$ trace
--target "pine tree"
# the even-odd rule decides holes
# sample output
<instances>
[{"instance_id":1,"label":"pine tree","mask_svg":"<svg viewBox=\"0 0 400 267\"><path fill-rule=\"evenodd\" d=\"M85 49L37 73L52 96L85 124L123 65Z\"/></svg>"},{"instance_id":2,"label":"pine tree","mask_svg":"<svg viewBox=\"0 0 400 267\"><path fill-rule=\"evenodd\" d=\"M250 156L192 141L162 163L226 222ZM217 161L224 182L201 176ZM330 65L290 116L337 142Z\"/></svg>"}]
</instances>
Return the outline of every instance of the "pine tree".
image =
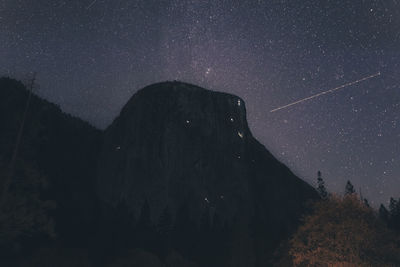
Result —
<instances>
[{"instance_id":1,"label":"pine tree","mask_svg":"<svg viewBox=\"0 0 400 267\"><path fill-rule=\"evenodd\" d=\"M369 208L370 206L369 202L365 197L363 200L364 205Z\"/></svg>"},{"instance_id":2,"label":"pine tree","mask_svg":"<svg viewBox=\"0 0 400 267\"><path fill-rule=\"evenodd\" d=\"M355 193L354 187L351 183L350 181L347 181L345 189L345 195L351 195Z\"/></svg>"},{"instance_id":3,"label":"pine tree","mask_svg":"<svg viewBox=\"0 0 400 267\"><path fill-rule=\"evenodd\" d=\"M392 196L390 199L389 207L389 211L391 216L395 216L397 212L398 203Z\"/></svg>"},{"instance_id":4,"label":"pine tree","mask_svg":"<svg viewBox=\"0 0 400 267\"><path fill-rule=\"evenodd\" d=\"M317 180L318 188L317 186L317 191L321 198L325 200L326 199L328 198L328 194L326 189L325 186L324 180L322 178L321 173L319 170L317 174L318 176Z\"/></svg>"},{"instance_id":5,"label":"pine tree","mask_svg":"<svg viewBox=\"0 0 400 267\"><path fill-rule=\"evenodd\" d=\"M390 198L389 211L390 218L389 221L390 227L399 231L400 231L400 199L398 200L397 200L392 197Z\"/></svg>"},{"instance_id":6,"label":"pine tree","mask_svg":"<svg viewBox=\"0 0 400 267\"><path fill-rule=\"evenodd\" d=\"M386 223L387 225L389 222L389 212L386 207L382 204L381 203L379 210L379 215L380 219Z\"/></svg>"}]
</instances>

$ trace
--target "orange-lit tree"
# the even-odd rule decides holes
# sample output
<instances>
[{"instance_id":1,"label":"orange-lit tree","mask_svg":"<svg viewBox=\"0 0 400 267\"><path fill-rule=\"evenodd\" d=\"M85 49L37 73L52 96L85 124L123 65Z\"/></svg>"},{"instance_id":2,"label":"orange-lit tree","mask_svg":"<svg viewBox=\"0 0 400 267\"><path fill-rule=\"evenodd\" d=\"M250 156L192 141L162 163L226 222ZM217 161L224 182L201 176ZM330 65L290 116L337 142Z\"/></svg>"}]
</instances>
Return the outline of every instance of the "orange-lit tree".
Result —
<instances>
[{"instance_id":1,"label":"orange-lit tree","mask_svg":"<svg viewBox=\"0 0 400 267\"><path fill-rule=\"evenodd\" d=\"M289 253L295 266L400 266L400 244L398 235L388 229L377 217L373 209L364 205L360 200L357 195L353 193L341 197L333 195L326 201L319 201L313 204L313 212L304 218L304 224L300 226L298 230L289 242Z\"/></svg>"}]
</instances>

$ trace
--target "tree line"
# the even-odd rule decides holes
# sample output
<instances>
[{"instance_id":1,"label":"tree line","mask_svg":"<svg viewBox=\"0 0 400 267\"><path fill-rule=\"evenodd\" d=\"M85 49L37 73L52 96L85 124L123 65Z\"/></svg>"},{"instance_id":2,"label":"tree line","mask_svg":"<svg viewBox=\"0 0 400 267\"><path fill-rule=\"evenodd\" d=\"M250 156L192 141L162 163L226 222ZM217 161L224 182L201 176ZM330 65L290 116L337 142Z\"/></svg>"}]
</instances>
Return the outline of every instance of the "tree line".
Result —
<instances>
[{"instance_id":1,"label":"tree line","mask_svg":"<svg viewBox=\"0 0 400 267\"><path fill-rule=\"evenodd\" d=\"M276 257L272 265L277 266L400 266L400 236L399 231L400 225L398 220L399 212L399 202L391 198L388 211L382 204L378 212L369 206L368 200L357 194L351 182L347 181L343 195L339 195L328 192L320 171L318 171L316 189L320 196L320 200L310 203L311 212L304 215L302 224L288 241L283 242L276 252Z\"/></svg>"}]
</instances>

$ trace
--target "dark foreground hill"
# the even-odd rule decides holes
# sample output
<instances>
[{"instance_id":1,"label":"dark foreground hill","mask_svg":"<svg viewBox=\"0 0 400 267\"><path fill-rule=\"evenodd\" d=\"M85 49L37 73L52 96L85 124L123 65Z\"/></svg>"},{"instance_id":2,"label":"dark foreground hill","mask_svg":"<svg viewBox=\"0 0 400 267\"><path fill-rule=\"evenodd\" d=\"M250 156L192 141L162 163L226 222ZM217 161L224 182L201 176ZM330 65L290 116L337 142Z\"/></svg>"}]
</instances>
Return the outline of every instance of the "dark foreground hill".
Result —
<instances>
[{"instance_id":1,"label":"dark foreground hill","mask_svg":"<svg viewBox=\"0 0 400 267\"><path fill-rule=\"evenodd\" d=\"M63 252L58 260L66 261L73 247L93 265L126 266L121 263L145 258L149 261L137 266L261 266L265 266L272 252L281 240L285 239L296 227L306 201L317 197L315 191L270 154L252 135L247 125L245 105L242 99L232 95L206 90L193 85L177 82L166 82L149 86L139 91L132 97L112 124L103 133L80 120L67 115L54 105L35 96L32 100L19 154L17 169L24 170L26 165L31 166L46 179L47 186L40 190L40 198L54 202L57 206L47 210L48 217L54 219L56 238L45 238L39 233L33 237L28 238L22 235L9 241L23 248L14 253L19 257L34 257L37 239L54 255L54 247ZM11 79L0 79L0 86L0 160L5 170L13 149L17 132L28 94L21 84ZM19 187L15 179L10 191Z\"/></svg>"},{"instance_id":2,"label":"dark foreground hill","mask_svg":"<svg viewBox=\"0 0 400 267\"><path fill-rule=\"evenodd\" d=\"M95 170L103 131L96 129L85 122L62 112L59 107L33 94L28 108L25 125L17 157L15 175L11 189L17 190L25 182L24 173L32 170L44 179L40 198L53 200L58 207L51 212L57 223L54 229L61 235L67 237L73 233L81 235L91 229L91 223L89 218L93 216L93 207L95 203L95 193L93 185L95 184ZM15 80L7 78L0 78L0 165L5 172L2 172L2 179L6 175L21 124L29 93L23 84ZM23 195L36 189L26 187L20 190Z\"/></svg>"}]
</instances>

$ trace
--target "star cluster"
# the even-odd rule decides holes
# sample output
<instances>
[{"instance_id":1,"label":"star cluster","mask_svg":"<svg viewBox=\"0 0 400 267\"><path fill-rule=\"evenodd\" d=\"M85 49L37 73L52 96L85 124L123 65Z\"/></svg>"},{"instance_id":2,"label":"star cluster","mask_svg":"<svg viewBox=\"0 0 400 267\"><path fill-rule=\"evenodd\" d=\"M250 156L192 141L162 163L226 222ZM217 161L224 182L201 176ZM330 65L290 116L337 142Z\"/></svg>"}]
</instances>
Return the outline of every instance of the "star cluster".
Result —
<instances>
[{"instance_id":1,"label":"star cluster","mask_svg":"<svg viewBox=\"0 0 400 267\"><path fill-rule=\"evenodd\" d=\"M132 94L148 84L165 80L181 80L212 89L236 94L246 101L249 123L254 135L298 175L310 183L315 183L317 170L321 171L330 191L343 192L346 180L350 180L373 204L386 203L390 196L399 197L400 191L400 4L396 0L336 1L298 0L265 1L205 0L140 0L136 1L118 0L0 0L0 74L23 79L31 71L38 72L38 94L60 105L65 111L81 117L102 128L109 125ZM272 113L272 109L379 72L380 76L327 95Z\"/></svg>"}]
</instances>

